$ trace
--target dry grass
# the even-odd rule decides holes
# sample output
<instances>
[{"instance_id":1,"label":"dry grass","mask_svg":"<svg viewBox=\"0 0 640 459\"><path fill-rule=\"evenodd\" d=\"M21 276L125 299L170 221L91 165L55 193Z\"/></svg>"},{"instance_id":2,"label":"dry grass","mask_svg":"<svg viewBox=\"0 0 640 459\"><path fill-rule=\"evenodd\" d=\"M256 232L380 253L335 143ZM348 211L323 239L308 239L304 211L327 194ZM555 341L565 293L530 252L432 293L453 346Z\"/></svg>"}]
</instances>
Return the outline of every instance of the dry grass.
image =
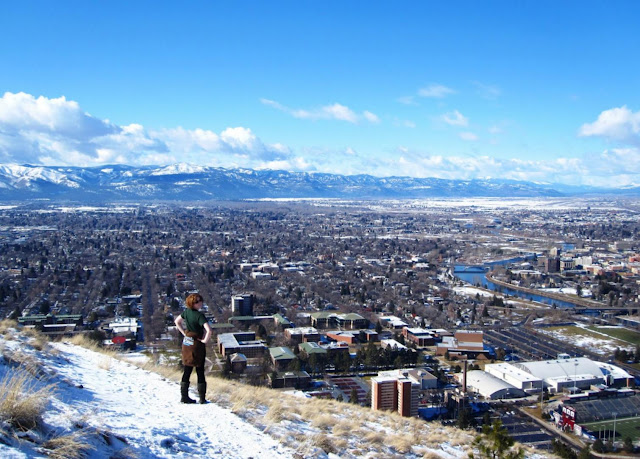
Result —
<instances>
[{"instance_id":1,"label":"dry grass","mask_svg":"<svg viewBox=\"0 0 640 459\"><path fill-rule=\"evenodd\" d=\"M332 434L337 437L347 437L353 432L354 428L350 420L340 420L332 427Z\"/></svg>"},{"instance_id":2,"label":"dry grass","mask_svg":"<svg viewBox=\"0 0 640 459\"><path fill-rule=\"evenodd\" d=\"M18 371L6 374L4 378L0 381L0 417L14 427L23 430L28 430L40 426L42 422L42 416L51 396L55 389L53 385L46 385L37 387L31 374L25 371Z\"/></svg>"},{"instance_id":3,"label":"dry grass","mask_svg":"<svg viewBox=\"0 0 640 459\"><path fill-rule=\"evenodd\" d=\"M387 438L385 437L387 437L384 433L375 431L370 431L364 435L365 440L369 443L371 444L378 445L378 446L384 444Z\"/></svg>"},{"instance_id":4,"label":"dry grass","mask_svg":"<svg viewBox=\"0 0 640 459\"><path fill-rule=\"evenodd\" d=\"M316 412L311 418L307 418L311 423L311 425L319 429L324 430L329 430L335 423L334 417L330 414L320 412Z\"/></svg>"},{"instance_id":5,"label":"dry grass","mask_svg":"<svg viewBox=\"0 0 640 459\"><path fill-rule=\"evenodd\" d=\"M423 455L423 459L440 459L445 457L432 451L429 451Z\"/></svg>"},{"instance_id":6,"label":"dry grass","mask_svg":"<svg viewBox=\"0 0 640 459\"><path fill-rule=\"evenodd\" d=\"M410 452L414 443L413 438L409 435L398 434L389 436L388 443L386 443L397 451L403 454Z\"/></svg>"},{"instance_id":7,"label":"dry grass","mask_svg":"<svg viewBox=\"0 0 640 459\"><path fill-rule=\"evenodd\" d=\"M17 322L12 320L7 319L3 319L5 320L0 321L0 334L4 336L13 336L18 326Z\"/></svg>"},{"instance_id":8,"label":"dry grass","mask_svg":"<svg viewBox=\"0 0 640 459\"><path fill-rule=\"evenodd\" d=\"M77 459L85 457L86 453L95 448L84 440L84 435L78 431L67 435L56 436L48 440L42 445L47 450L47 455L55 459Z\"/></svg>"},{"instance_id":9,"label":"dry grass","mask_svg":"<svg viewBox=\"0 0 640 459\"><path fill-rule=\"evenodd\" d=\"M280 403L272 403L269 407L264 417L265 422L269 425L277 424L287 418L287 409Z\"/></svg>"},{"instance_id":10,"label":"dry grass","mask_svg":"<svg viewBox=\"0 0 640 459\"><path fill-rule=\"evenodd\" d=\"M104 357L106 358L101 359L99 363L98 362L98 367L104 370L108 371L111 369L113 362L113 358L108 356Z\"/></svg>"},{"instance_id":11,"label":"dry grass","mask_svg":"<svg viewBox=\"0 0 640 459\"><path fill-rule=\"evenodd\" d=\"M317 434L312 437L311 441L314 446L321 449L328 454L334 454L338 452L335 445L331 440L326 434Z\"/></svg>"},{"instance_id":12,"label":"dry grass","mask_svg":"<svg viewBox=\"0 0 640 459\"><path fill-rule=\"evenodd\" d=\"M259 406L261 402L259 398L257 398L255 394L247 390L239 390L230 394L229 398L232 405L231 408L232 412L243 415L252 410L254 410Z\"/></svg>"},{"instance_id":13,"label":"dry grass","mask_svg":"<svg viewBox=\"0 0 640 459\"><path fill-rule=\"evenodd\" d=\"M115 352L105 348L101 347L99 343L87 337L86 335L79 333L80 334L75 334L67 341L75 345L81 346L88 349L105 354L110 354L115 355Z\"/></svg>"}]
</instances>

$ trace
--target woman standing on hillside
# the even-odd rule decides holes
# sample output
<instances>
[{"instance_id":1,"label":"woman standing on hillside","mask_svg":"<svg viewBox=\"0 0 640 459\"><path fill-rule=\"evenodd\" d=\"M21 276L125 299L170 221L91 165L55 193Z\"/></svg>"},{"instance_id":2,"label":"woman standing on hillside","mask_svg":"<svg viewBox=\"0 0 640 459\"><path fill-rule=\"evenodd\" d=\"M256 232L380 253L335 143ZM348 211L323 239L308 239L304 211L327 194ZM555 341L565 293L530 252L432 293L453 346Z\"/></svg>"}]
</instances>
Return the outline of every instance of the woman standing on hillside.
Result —
<instances>
[{"instance_id":1,"label":"woman standing on hillside","mask_svg":"<svg viewBox=\"0 0 640 459\"><path fill-rule=\"evenodd\" d=\"M195 403L195 401L189 397L188 392L192 370L195 367L197 374L199 401L202 404L206 403L206 382L204 372L204 368L206 353L206 344L210 339L212 332L211 328L205 316L200 310L203 304L203 297L199 294L190 294L186 300L186 308L180 315L175 318L175 324L177 328L184 337L182 344L182 361L184 368L181 384L181 403Z\"/></svg>"}]
</instances>

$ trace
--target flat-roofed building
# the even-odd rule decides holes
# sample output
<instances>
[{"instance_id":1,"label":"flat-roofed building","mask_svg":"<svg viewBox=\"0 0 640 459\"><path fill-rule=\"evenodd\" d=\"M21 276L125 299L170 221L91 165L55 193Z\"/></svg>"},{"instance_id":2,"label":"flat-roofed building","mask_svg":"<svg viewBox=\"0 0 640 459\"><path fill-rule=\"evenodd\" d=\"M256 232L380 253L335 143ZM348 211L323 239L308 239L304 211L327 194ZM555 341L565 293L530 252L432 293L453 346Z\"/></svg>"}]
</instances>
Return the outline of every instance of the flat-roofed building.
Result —
<instances>
[{"instance_id":1,"label":"flat-roofed building","mask_svg":"<svg viewBox=\"0 0 640 459\"><path fill-rule=\"evenodd\" d=\"M633 379L632 375L616 366L593 361L585 357L570 357L544 361L511 363L516 367L533 375L543 380L545 386L552 392L561 392L565 390L573 391L575 389L589 389L592 385L627 386Z\"/></svg>"},{"instance_id":2,"label":"flat-roofed building","mask_svg":"<svg viewBox=\"0 0 640 459\"><path fill-rule=\"evenodd\" d=\"M284 330L285 337L291 344L296 345L305 342L316 342L320 341L321 337L317 329L313 327L299 327L295 328L289 328Z\"/></svg>"},{"instance_id":3,"label":"flat-roofed building","mask_svg":"<svg viewBox=\"0 0 640 459\"><path fill-rule=\"evenodd\" d=\"M231 301L231 308L233 316L253 316L253 307L255 299L254 294L242 294L232 296Z\"/></svg>"},{"instance_id":4,"label":"flat-roofed building","mask_svg":"<svg viewBox=\"0 0 640 459\"><path fill-rule=\"evenodd\" d=\"M260 340L255 340L255 332L245 332L243 333L226 333L218 335L218 348L221 355L225 357L235 353L242 353L248 358L252 358L261 357L266 352L267 347L264 341Z\"/></svg>"},{"instance_id":5,"label":"flat-roofed building","mask_svg":"<svg viewBox=\"0 0 640 459\"><path fill-rule=\"evenodd\" d=\"M348 330L367 329L370 321L356 313L340 313L329 311L322 311L324 312L312 313L311 316L311 326L322 329L327 328L338 328Z\"/></svg>"},{"instance_id":6,"label":"flat-roofed building","mask_svg":"<svg viewBox=\"0 0 640 459\"><path fill-rule=\"evenodd\" d=\"M489 364L485 365L484 371L530 394L534 393L538 393L542 391L544 385L542 380L528 372L518 368L508 363L497 363L495 364Z\"/></svg>"},{"instance_id":7,"label":"flat-roofed building","mask_svg":"<svg viewBox=\"0 0 640 459\"><path fill-rule=\"evenodd\" d=\"M397 411L397 392L396 385L397 377L387 375L385 376L379 376L371 379L372 389L372 410Z\"/></svg>"},{"instance_id":8,"label":"flat-roofed building","mask_svg":"<svg viewBox=\"0 0 640 459\"><path fill-rule=\"evenodd\" d=\"M405 340L414 343L417 347L433 346L435 343L435 338L432 332L428 330L421 328L413 328L405 327L402 332Z\"/></svg>"},{"instance_id":9,"label":"flat-roofed building","mask_svg":"<svg viewBox=\"0 0 640 459\"><path fill-rule=\"evenodd\" d=\"M475 330L455 331L453 338L449 336L444 336L441 343L437 344L436 349L436 355L445 355L448 351L450 359L462 358L464 359L468 358L482 360L487 360L489 357L490 350L484 346L483 339L483 332Z\"/></svg>"},{"instance_id":10,"label":"flat-roofed building","mask_svg":"<svg viewBox=\"0 0 640 459\"><path fill-rule=\"evenodd\" d=\"M372 409L377 410L396 411L402 416L409 417L418 415L418 396L420 388L420 384L410 376L409 371L405 370L392 370L390 371L380 372L377 376L371 379L372 389Z\"/></svg>"},{"instance_id":11,"label":"flat-roofed building","mask_svg":"<svg viewBox=\"0 0 640 459\"><path fill-rule=\"evenodd\" d=\"M272 388L291 388L304 389L308 387L311 381L310 375L305 371L282 371L269 375Z\"/></svg>"},{"instance_id":12,"label":"flat-roofed building","mask_svg":"<svg viewBox=\"0 0 640 459\"><path fill-rule=\"evenodd\" d=\"M397 330L401 330L404 328L409 326L405 321L400 318L396 316L380 316L379 319L380 322L383 327L392 329Z\"/></svg>"},{"instance_id":13,"label":"flat-roofed building","mask_svg":"<svg viewBox=\"0 0 640 459\"><path fill-rule=\"evenodd\" d=\"M341 342L344 342L348 344L355 344L358 340L358 333L349 331L336 331L334 332L326 332L326 336L330 339Z\"/></svg>"}]
</instances>

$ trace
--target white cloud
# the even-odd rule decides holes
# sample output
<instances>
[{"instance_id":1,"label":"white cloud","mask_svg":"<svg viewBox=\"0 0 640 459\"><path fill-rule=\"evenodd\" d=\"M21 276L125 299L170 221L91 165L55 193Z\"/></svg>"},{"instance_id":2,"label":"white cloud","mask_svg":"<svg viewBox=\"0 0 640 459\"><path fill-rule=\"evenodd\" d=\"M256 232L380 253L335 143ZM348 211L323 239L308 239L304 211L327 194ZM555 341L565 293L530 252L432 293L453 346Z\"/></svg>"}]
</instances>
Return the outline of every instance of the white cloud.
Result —
<instances>
[{"instance_id":1,"label":"white cloud","mask_svg":"<svg viewBox=\"0 0 640 459\"><path fill-rule=\"evenodd\" d=\"M460 138L467 141L474 141L478 140L478 136L475 134L471 132L461 132L459 135Z\"/></svg>"},{"instance_id":2,"label":"white cloud","mask_svg":"<svg viewBox=\"0 0 640 459\"><path fill-rule=\"evenodd\" d=\"M149 130L137 123L119 127L108 121L96 118L82 111L77 102L67 100L63 97L52 99L41 97L36 98L26 93L6 93L0 100L0 162L85 166L120 163L136 165L162 165L180 161L208 165L258 167L268 161L287 161L292 155L288 148L282 144L266 145L247 127L230 127L219 133L203 129L188 130L181 127L167 129Z\"/></svg>"},{"instance_id":3,"label":"white cloud","mask_svg":"<svg viewBox=\"0 0 640 459\"><path fill-rule=\"evenodd\" d=\"M501 89L494 85L489 85L476 81L472 82L476 86L477 92L480 96L486 99L494 99L498 98L501 94Z\"/></svg>"},{"instance_id":4,"label":"white cloud","mask_svg":"<svg viewBox=\"0 0 640 459\"><path fill-rule=\"evenodd\" d=\"M358 119L357 115L348 107L340 104L336 103L329 106L322 107L319 113L326 115L326 118L333 118L339 120L347 121L352 123L356 123Z\"/></svg>"},{"instance_id":5,"label":"white cloud","mask_svg":"<svg viewBox=\"0 0 640 459\"><path fill-rule=\"evenodd\" d=\"M344 121L355 124L363 119L372 123L380 123L379 117L370 111L364 111L359 115L347 106L337 103L310 110L306 109L294 109L281 104L279 102L263 98L260 100L262 104L267 105L289 114L295 118L315 120L335 120Z\"/></svg>"},{"instance_id":6,"label":"white cloud","mask_svg":"<svg viewBox=\"0 0 640 459\"><path fill-rule=\"evenodd\" d=\"M415 100L415 97L413 96L403 96L396 99L399 103L406 105L418 105Z\"/></svg>"},{"instance_id":7,"label":"white cloud","mask_svg":"<svg viewBox=\"0 0 640 459\"><path fill-rule=\"evenodd\" d=\"M450 125L456 126L460 126L464 127L468 125L468 119L457 110L444 114L440 118L446 123Z\"/></svg>"},{"instance_id":8,"label":"white cloud","mask_svg":"<svg viewBox=\"0 0 640 459\"><path fill-rule=\"evenodd\" d=\"M22 163L40 163L40 158L72 157L85 158L90 162L100 159L97 147L92 141L96 138L109 135L117 135L122 129L105 120L100 120L82 111L75 101L67 101L65 97L50 99L41 96L37 98L29 94L6 92L0 99L0 158L5 161L19 157Z\"/></svg>"},{"instance_id":9,"label":"white cloud","mask_svg":"<svg viewBox=\"0 0 640 459\"><path fill-rule=\"evenodd\" d=\"M6 92L0 100L0 124L4 130L16 131L16 130L72 136L79 138L87 138L100 135L105 135L115 132L119 129L107 121L97 119L82 111L77 103L73 101L67 101L64 96L52 100L41 96L37 98L29 94L21 92L17 94Z\"/></svg>"},{"instance_id":10,"label":"white cloud","mask_svg":"<svg viewBox=\"0 0 640 459\"><path fill-rule=\"evenodd\" d=\"M378 116L368 111L364 111L363 114L364 118L371 123L376 124L380 123L380 120Z\"/></svg>"},{"instance_id":11,"label":"white cloud","mask_svg":"<svg viewBox=\"0 0 640 459\"><path fill-rule=\"evenodd\" d=\"M634 113L625 106L621 106L623 107L606 110L601 113L596 121L582 125L579 131L579 136L600 136L612 140L636 144L640 143L640 111Z\"/></svg>"},{"instance_id":12,"label":"white cloud","mask_svg":"<svg viewBox=\"0 0 640 459\"><path fill-rule=\"evenodd\" d=\"M449 95L457 93L456 91L450 88L443 85L437 84L433 84L427 87L419 89L418 94L419 96L429 98L443 98Z\"/></svg>"}]
</instances>

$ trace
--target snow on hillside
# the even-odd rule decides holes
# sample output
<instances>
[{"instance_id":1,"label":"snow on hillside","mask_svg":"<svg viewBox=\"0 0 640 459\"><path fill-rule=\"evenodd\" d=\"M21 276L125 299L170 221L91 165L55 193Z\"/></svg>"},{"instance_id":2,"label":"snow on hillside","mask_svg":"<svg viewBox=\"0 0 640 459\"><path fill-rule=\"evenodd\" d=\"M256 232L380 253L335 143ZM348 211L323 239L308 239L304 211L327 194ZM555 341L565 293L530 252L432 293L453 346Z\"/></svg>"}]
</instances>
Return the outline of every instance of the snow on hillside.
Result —
<instances>
[{"instance_id":1,"label":"snow on hillside","mask_svg":"<svg viewBox=\"0 0 640 459\"><path fill-rule=\"evenodd\" d=\"M253 387L217 378L209 378L208 404L179 404L179 383L173 380L177 373L172 370L155 372L142 369L140 359L148 359L141 353L110 355L64 341L50 343L30 330L15 330L15 326L0 321L0 458L42 458L46 457L103 459L132 458L141 459L203 457L236 458L374 458L385 457L462 459L467 458L474 435L469 432L377 411L341 402L307 399L264 388ZM41 406L35 423L16 422L16 406L23 407L29 403ZM546 456L527 450L526 457L539 459Z\"/></svg>"},{"instance_id":2,"label":"snow on hillside","mask_svg":"<svg viewBox=\"0 0 640 459\"><path fill-rule=\"evenodd\" d=\"M9 341L3 340L3 349L23 354L21 358L34 359L47 377L40 377L39 386L46 382L55 384L55 389L43 417L44 425L41 433L33 431L22 433L17 440L9 434L6 423L2 426L4 433L0 439L0 456L20 458L47 457L46 452L38 443L47 437L79 432L82 440L91 446L86 457L95 458L126 457L147 458L203 457L244 458L254 457L285 458L293 457L293 452L226 409L213 403L189 405L179 403L179 388L177 383L123 361L69 343L51 343L51 352L36 353L28 350L20 340ZM7 363L6 359L0 367L0 375L4 379L18 371L14 364Z\"/></svg>"}]
</instances>

